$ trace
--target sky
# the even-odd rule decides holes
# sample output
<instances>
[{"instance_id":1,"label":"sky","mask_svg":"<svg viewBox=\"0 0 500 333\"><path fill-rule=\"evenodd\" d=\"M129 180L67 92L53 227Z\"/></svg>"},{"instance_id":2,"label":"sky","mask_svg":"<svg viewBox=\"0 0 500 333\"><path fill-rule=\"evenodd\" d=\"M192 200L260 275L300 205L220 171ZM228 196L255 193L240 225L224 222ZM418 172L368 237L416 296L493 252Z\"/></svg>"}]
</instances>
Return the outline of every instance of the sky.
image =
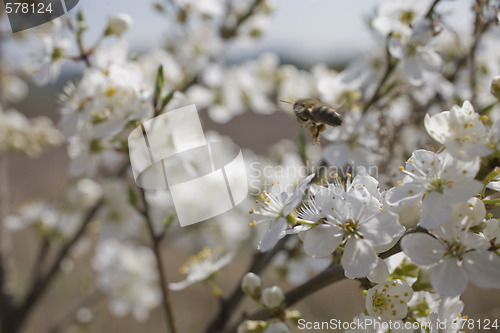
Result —
<instances>
[{"instance_id":1,"label":"sky","mask_svg":"<svg viewBox=\"0 0 500 333\"><path fill-rule=\"evenodd\" d=\"M262 38L256 42L231 45L227 52L227 58L232 61L253 56L264 51L276 51L280 54L285 54L288 59L301 61L311 64L328 60L334 57L344 58L360 51L369 51L371 38L365 23L368 17L374 13L377 5L382 0L359 0L355 1L335 0L277 0L277 10L272 14L270 27ZM134 23L127 36L133 50L138 52L162 47L167 29L165 18L153 11L153 0L81 0L77 8L83 8L91 28L85 37L89 43L96 39L106 24L107 18L114 13L123 12L133 16ZM462 26L472 26L464 23L464 20L471 21L472 17L470 9L472 0L442 0L438 8L450 15L451 24L460 30ZM22 51L11 49L6 52L17 57ZM70 13L76 13L75 8ZM431 0L417 0L429 2Z\"/></svg>"}]
</instances>

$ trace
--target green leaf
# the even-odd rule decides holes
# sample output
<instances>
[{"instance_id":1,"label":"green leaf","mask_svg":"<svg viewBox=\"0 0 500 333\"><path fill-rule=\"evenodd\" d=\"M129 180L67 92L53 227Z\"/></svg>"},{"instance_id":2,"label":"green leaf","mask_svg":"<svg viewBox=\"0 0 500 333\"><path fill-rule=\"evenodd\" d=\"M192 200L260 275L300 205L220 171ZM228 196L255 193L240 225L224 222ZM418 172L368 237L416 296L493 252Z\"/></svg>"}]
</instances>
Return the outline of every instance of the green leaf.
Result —
<instances>
[{"instance_id":1,"label":"green leaf","mask_svg":"<svg viewBox=\"0 0 500 333\"><path fill-rule=\"evenodd\" d=\"M388 85L383 93L383 95L385 95L389 93L391 91L398 85L398 81L396 80L395 80Z\"/></svg>"},{"instance_id":2,"label":"green leaf","mask_svg":"<svg viewBox=\"0 0 500 333\"><path fill-rule=\"evenodd\" d=\"M493 108L496 104L497 103L496 101L486 106L479 111L480 114L488 114Z\"/></svg>"},{"instance_id":3,"label":"green leaf","mask_svg":"<svg viewBox=\"0 0 500 333\"><path fill-rule=\"evenodd\" d=\"M161 64L158 68L157 73L155 85L155 89L153 97L153 105L155 108L157 107L161 92L163 88L164 82L163 66Z\"/></svg>"},{"instance_id":4,"label":"green leaf","mask_svg":"<svg viewBox=\"0 0 500 333\"><path fill-rule=\"evenodd\" d=\"M129 186L128 189L128 201L132 206L137 207L138 198L136 193L134 189L133 188Z\"/></svg>"},{"instance_id":5,"label":"green leaf","mask_svg":"<svg viewBox=\"0 0 500 333\"><path fill-rule=\"evenodd\" d=\"M305 131L300 131L298 139L298 146L299 154L303 162L307 160L306 151L306 138L304 132Z\"/></svg>"},{"instance_id":6,"label":"green leaf","mask_svg":"<svg viewBox=\"0 0 500 333\"><path fill-rule=\"evenodd\" d=\"M499 177L500 175L500 168L498 167L497 167L489 173L483 180L482 182L484 186L488 185L491 181L493 181Z\"/></svg>"},{"instance_id":7,"label":"green leaf","mask_svg":"<svg viewBox=\"0 0 500 333\"><path fill-rule=\"evenodd\" d=\"M175 93L175 91L173 88L166 97L162 100L161 107L159 110L160 114L161 113L172 99Z\"/></svg>"},{"instance_id":8,"label":"green leaf","mask_svg":"<svg viewBox=\"0 0 500 333\"><path fill-rule=\"evenodd\" d=\"M171 225L174 220L174 216L172 215L168 216L165 220L164 225L165 230L166 229Z\"/></svg>"}]
</instances>

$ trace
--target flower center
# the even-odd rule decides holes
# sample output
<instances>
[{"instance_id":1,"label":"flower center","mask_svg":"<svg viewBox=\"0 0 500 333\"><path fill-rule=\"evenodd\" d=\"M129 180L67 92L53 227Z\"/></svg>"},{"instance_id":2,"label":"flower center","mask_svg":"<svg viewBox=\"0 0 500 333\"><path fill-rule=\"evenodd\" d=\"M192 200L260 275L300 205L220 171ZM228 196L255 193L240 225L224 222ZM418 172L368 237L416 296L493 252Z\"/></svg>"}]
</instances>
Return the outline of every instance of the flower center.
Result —
<instances>
[{"instance_id":1,"label":"flower center","mask_svg":"<svg viewBox=\"0 0 500 333\"><path fill-rule=\"evenodd\" d=\"M437 178L432 181L431 182L428 188L428 191L431 192L437 192L442 194L445 188L451 188L453 183L452 181L448 180L444 180L440 178Z\"/></svg>"},{"instance_id":2,"label":"flower center","mask_svg":"<svg viewBox=\"0 0 500 333\"><path fill-rule=\"evenodd\" d=\"M413 21L414 17L415 16L413 11L409 10L408 11L402 12L401 14L400 21L403 23L407 23L405 24L411 25L412 21Z\"/></svg>"},{"instance_id":3,"label":"flower center","mask_svg":"<svg viewBox=\"0 0 500 333\"><path fill-rule=\"evenodd\" d=\"M359 221L355 221L352 219L348 219L342 223L342 229L344 230L346 238L350 236L355 236L359 238L363 238L363 234L362 236L358 231L359 223Z\"/></svg>"},{"instance_id":4,"label":"flower center","mask_svg":"<svg viewBox=\"0 0 500 333\"><path fill-rule=\"evenodd\" d=\"M458 242L453 242L455 243L448 244L447 255L450 257L459 258L457 259L462 259L462 255L464 254L465 250L465 248L462 243Z\"/></svg>"}]
</instances>

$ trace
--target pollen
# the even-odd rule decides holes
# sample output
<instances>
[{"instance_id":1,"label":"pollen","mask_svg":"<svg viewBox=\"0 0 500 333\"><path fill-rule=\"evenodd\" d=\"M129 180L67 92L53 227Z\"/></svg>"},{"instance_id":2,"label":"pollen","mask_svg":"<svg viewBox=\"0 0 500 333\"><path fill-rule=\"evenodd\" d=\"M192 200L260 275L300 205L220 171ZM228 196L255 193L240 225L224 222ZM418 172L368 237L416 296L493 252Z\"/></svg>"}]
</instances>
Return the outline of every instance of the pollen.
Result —
<instances>
[{"instance_id":1,"label":"pollen","mask_svg":"<svg viewBox=\"0 0 500 333\"><path fill-rule=\"evenodd\" d=\"M408 161L409 163L413 163L414 162L413 159L409 159Z\"/></svg>"},{"instance_id":2,"label":"pollen","mask_svg":"<svg viewBox=\"0 0 500 333\"><path fill-rule=\"evenodd\" d=\"M483 115L479 117L479 120L484 121L490 120L488 119L490 118L486 115Z\"/></svg>"},{"instance_id":3,"label":"pollen","mask_svg":"<svg viewBox=\"0 0 500 333\"><path fill-rule=\"evenodd\" d=\"M493 214L492 213L488 213L488 217L491 218L493 217Z\"/></svg>"},{"instance_id":4,"label":"pollen","mask_svg":"<svg viewBox=\"0 0 500 333\"><path fill-rule=\"evenodd\" d=\"M400 181L399 179L397 182L397 185L401 185L402 183L401 179Z\"/></svg>"},{"instance_id":5,"label":"pollen","mask_svg":"<svg viewBox=\"0 0 500 333\"><path fill-rule=\"evenodd\" d=\"M349 178L350 178L353 176L349 173L348 173L345 175Z\"/></svg>"},{"instance_id":6,"label":"pollen","mask_svg":"<svg viewBox=\"0 0 500 333\"><path fill-rule=\"evenodd\" d=\"M470 136L466 135L468 136L465 136L464 140L466 141L470 141L471 137L470 139Z\"/></svg>"},{"instance_id":7,"label":"pollen","mask_svg":"<svg viewBox=\"0 0 500 333\"><path fill-rule=\"evenodd\" d=\"M403 171L404 170L403 166L399 166L399 171Z\"/></svg>"},{"instance_id":8,"label":"pollen","mask_svg":"<svg viewBox=\"0 0 500 333\"><path fill-rule=\"evenodd\" d=\"M254 214L255 212L254 208L252 208L249 212L249 214Z\"/></svg>"},{"instance_id":9,"label":"pollen","mask_svg":"<svg viewBox=\"0 0 500 333\"><path fill-rule=\"evenodd\" d=\"M413 190L411 188L408 192L409 194L413 194Z\"/></svg>"},{"instance_id":10,"label":"pollen","mask_svg":"<svg viewBox=\"0 0 500 333\"><path fill-rule=\"evenodd\" d=\"M256 221L254 220L252 220L249 224L249 226L255 226L256 225Z\"/></svg>"}]
</instances>

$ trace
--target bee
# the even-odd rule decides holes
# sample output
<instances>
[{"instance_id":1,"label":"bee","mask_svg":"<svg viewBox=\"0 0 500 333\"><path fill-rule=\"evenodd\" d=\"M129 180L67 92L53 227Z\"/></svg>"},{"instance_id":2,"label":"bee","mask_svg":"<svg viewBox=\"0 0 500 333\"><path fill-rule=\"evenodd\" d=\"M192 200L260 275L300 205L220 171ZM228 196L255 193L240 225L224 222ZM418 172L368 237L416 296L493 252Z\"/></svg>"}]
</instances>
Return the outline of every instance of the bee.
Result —
<instances>
[{"instance_id":1,"label":"bee","mask_svg":"<svg viewBox=\"0 0 500 333\"><path fill-rule=\"evenodd\" d=\"M298 122L302 125L308 127L313 136L313 143L320 143L319 133L327 129L327 125L334 126L340 126L343 122L342 116L334 109L312 98L298 99L292 106ZM282 101L283 102L291 104L290 102Z\"/></svg>"}]
</instances>

